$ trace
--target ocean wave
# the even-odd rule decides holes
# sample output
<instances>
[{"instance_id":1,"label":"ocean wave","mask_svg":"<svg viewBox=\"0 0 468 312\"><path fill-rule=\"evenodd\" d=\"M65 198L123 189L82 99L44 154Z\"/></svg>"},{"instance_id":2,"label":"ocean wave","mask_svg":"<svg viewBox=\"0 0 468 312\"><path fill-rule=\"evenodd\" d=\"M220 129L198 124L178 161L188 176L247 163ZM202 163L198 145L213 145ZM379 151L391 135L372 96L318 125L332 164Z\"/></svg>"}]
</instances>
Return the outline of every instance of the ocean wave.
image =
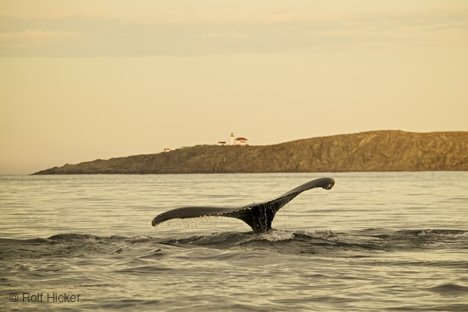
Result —
<instances>
[{"instance_id":1,"label":"ocean wave","mask_svg":"<svg viewBox=\"0 0 468 312\"><path fill-rule=\"evenodd\" d=\"M468 296L468 286L465 286L459 285L455 283L445 283L438 286L428 288L428 290L441 294L446 295L463 295Z\"/></svg>"},{"instance_id":2,"label":"ocean wave","mask_svg":"<svg viewBox=\"0 0 468 312\"><path fill-rule=\"evenodd\" d=\"M353 232L311 231L278 231L274 230L267 233L257 234L250 232L230 232L216 233L178 238L166 238L146 236L100 236L89 234L65 233L53 235L47 238L23 239L0 239L0 259L6 259L14 257L26 258L30 257L78 255L89 252L118 254L134 249L138 246L145 252L139 257L146 258L154 258L161 257L165 248L169 246L182 247L201 247L221 249L243 248L268 250L281 253L311 253L315 254L346 251L394 251L418 248L421 249L468 248L467 239L468 231L448 229L406 229L397 231L386 229L368 229L363 231Z\"/></svg>"}]
</instances>

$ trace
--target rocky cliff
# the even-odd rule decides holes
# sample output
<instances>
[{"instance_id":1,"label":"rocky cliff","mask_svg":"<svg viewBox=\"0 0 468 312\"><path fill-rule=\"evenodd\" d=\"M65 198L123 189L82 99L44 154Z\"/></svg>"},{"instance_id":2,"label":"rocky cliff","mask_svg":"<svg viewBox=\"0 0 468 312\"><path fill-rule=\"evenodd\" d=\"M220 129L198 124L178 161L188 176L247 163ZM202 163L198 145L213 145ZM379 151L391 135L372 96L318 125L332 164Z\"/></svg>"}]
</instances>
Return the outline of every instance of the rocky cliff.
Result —
<instances>
[{"instance_id":1,"label":"rocky cliff","mask_svg":"<svg viewBox=\"0 0 468 312\"><path fill-rule=\"evenodd\" d=\"M348 171L397 171L468 170L468 132L449 132L415 133L399 131L373 131L360 133L312 138L265 146L226 146L204 145L178 149L173 151L156 154L141 155L92 161L52 168L41 171L35 174L83 174L110 173L114 174L147 173L249 173L272 172L325 172Z\"/></svg>"}]
</instances>

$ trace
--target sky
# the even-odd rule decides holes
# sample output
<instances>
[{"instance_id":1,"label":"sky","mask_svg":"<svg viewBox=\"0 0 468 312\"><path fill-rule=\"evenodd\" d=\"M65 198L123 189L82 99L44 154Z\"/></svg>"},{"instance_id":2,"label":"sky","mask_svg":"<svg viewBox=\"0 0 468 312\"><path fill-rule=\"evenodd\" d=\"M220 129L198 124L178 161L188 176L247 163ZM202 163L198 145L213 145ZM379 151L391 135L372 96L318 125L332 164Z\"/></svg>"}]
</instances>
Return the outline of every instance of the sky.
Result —
<instances>
[{"instance_id":1,"label":"sky","mask_svg":"<svg viewBox=\"0 0 468 312\"><path fill-rule=\"evenodd\" d=\"M319 136L389 129L421 132L440 131L468 131L468 1L442 0L275 0L135 0L33 0L0 0L0 174L26 174L54 166L91 160L140 154L159 153L164 149L228 141L230 133L248 138L251 145L265 145Z\"/></svg>"}]
</instances>

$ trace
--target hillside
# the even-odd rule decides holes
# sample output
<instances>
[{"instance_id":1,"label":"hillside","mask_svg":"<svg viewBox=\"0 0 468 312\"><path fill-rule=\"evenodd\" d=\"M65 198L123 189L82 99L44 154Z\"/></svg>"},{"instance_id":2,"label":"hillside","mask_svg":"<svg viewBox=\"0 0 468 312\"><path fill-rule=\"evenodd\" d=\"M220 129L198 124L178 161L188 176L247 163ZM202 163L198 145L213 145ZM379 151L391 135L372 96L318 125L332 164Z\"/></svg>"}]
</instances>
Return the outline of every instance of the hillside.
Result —
<instances>
[{"instance_id":1,"label":"hillside","mask_svg":"<svg viewBox=\"0 0 468 312\"><path fill-rule=\"evenodd\" d=\"M136 173L140 174L191 173L251 173L274 172L324 172L347 171L397 171L468 170L468 132L449 132L415 133L399 131L374 131L360 133L312 138L265 146L230 146L200 145L162 153L115 158L107 160L97 160L47 169L35 174L125 174Z\"/></svg>"}]
</instances>

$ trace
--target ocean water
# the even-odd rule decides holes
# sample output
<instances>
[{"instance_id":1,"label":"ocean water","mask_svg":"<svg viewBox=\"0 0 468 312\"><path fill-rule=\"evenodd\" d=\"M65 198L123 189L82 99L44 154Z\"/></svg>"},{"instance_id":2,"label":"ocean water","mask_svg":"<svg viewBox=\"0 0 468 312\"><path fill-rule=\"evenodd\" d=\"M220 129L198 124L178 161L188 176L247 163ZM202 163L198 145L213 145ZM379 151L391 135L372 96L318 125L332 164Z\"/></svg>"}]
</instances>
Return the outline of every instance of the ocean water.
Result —
<instances>
[{"instance_id":1,"label":"ocean water","mask_svg":"<svg viewBox=\"0 0 468 312\"><path fill-rule=\"evenodd\" d=\"M468 311L468 172L405 172L401 173L363 173L151 175L0 176L0 311L80 311L84 310L109 311L352 311ZM153 228L150 223L154 216L167 210L186 205L240 206L271 199L307 181L324 176L335 178L336 184L332 190L315 189L304 192L280 210L273 221L273 232L255 235L241 220L218 217L172 220Z\"/></svg>"}]
</instances>

